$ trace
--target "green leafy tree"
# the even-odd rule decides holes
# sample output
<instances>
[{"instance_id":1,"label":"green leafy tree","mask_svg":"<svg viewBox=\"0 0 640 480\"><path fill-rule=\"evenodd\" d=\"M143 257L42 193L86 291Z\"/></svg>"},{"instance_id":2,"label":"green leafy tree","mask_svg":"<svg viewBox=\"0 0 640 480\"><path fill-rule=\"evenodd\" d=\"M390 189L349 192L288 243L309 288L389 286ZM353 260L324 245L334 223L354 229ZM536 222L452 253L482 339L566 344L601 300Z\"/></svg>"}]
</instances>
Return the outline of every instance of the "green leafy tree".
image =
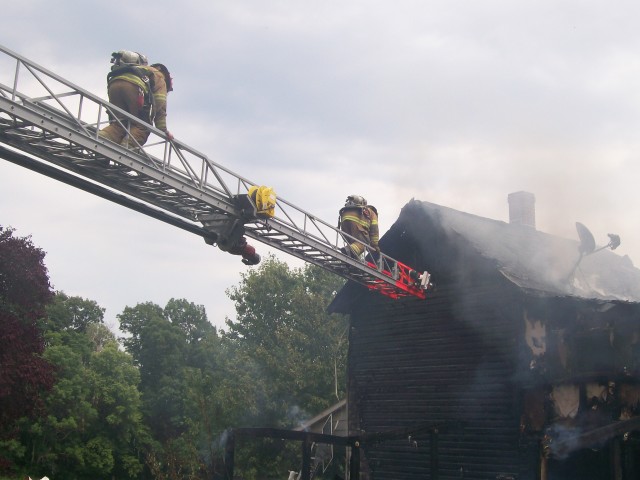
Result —
<instances>
[{"instance_id":1,"label":"green leafy tree","mask_svg":"<svg viewBox=\"0 0 640 480\"><path fill-rule=\"evenodd\" d=\"M222 460L226 429L241 426L267 426L290 427L322 410L343 395L347 323L344 317L326 314L326 308L343 281L316 267L294 270L271 257L259 268L244 275L241 284L227 293L236 303L237 321L227 321L228 331L220 335L207 319L204 309L185 300L170 300L164 308L152 303L143 303L127 308L118 316L121 329L126 335L120 340L139 367L145 421L152 430L155 446L145 459L153 479L214 478L223 471ZM256 478L258 471L276 471L291 463L280 442L261 442L258 447L246 450L237 457L246 478Z\"/></svg>"},{"instance_id":2,"label":"green leafy tree","mask_svg":"<svg viewBox=\"0 0 640 480\"><path fill-rule=\"evenodd\" d=\"M6 229L0 226L0 472L14 472L15 461L26 453L19 439L19 419L25 417L33 419L42 413L42 395L51 388L54 379L52 366L42 357L45 344L41 328L46 306L52 299L53 293L50 287L48 273L44 263L45 252L34 246L30 237L23 238L15 237L13 229Z\"/></svg>"},{"instance_id":3,"label":"green leafy tree","mask_svg":"<svg viewBox=\"0 0 640 480\"><path fill-rule=\"evenodd\" d=\"M217 394L220 380L219 355L220 340L214 327L208 322L204 308L184 300L171 299L164 308L149 302L126 308L118 317L122 331L129 334L121 340L139 366L142 380L141 384L146 422L150 425L157 447L147 459L149 467L154 477L160 479L194 478L207 477L207 473L216 470L216 456L212 449L219 431L220 398Z\"/></svg>"},{"instance_id":4,"label":"green leafy tree","mask_svg":"<svg viewBox=\"0 0 640 480\"><path fill-rule=\"evenodd\" d=\"M229 353L228 374L235 390L243 393L238 400L244 414L236 418L236 426L261 426L291 428L329 406L344 396L347 343L347 320L344 316L327 314L327 308L335 293L345 283L342 279L318 267L308 265L301 269L291 269L284 263L271 256L264 261L259 268L242 275L240 285L229 290L228 295L235 302L237 317L235 321L227 320L228 331L222 334ZM255 442L245 453L238 452L237 466L247 478L257 478L258 470L265 474L285 471L299 452L299 446L295 446L293 457L278 441Z\"/></svg>"},{"instance_id":5,"label":"green leafy tree","mask_svg":"<svg viewBox=\"0 0 640 480\"><path fill-rule=\"evenodd\" d=\"M146 416L156 439L163 440L177 436L185 430L184 403L184 378L183 371L185 366L186 348L185 338L178 326L171 323L160 306L150 303L144 303L132 308L128 306L119 317L121 330L131 335L123 338L122 342L139 367L141 376L141 388Z\"/></svg>"},{"instance_id":6,"label":"green leafy tree","mask_svg":"<svg viewBox=\"0 0 640 480\"><path fill-rule=\"evenodd\" d=\"M346 352L347 322L344 316L328 314L326 310L335 292L343 283L343 279L310 264L301 269L291 269L284 263L270 256L259 269L244 274L240 285L229 290L228 295L235 302L237 314L236 321L227 320L228 331L224 334L243 368L250 364L253 380L260 385L264 402L253 422L260 421L268 426L281 427L295 426L296 422L327 407L344 394Z\"/></svg>"},{"instance_id":7,"label":"green leafy tree","mask_svg":"<svg viewBox=\"0 0 640 480\"><path fill-rule=\"evenodd\" d=\"M103 310L95 302L77 297L70 297L59 291L49 309L51 321L47 325L45 358L56 367L56 383L45 398L46 416L38 421L23 424L23 440L30 454L25 463L31 473L68 479L119 478L138 478L142 472L144 451L150 440L147 430L142 422L141 402L138 388L140 376L131 356L119 349L115 337L103 323Z\"/></svg>"},{"instance_id":8,"label":"green leafy tree","mask_svg":"<svg viewBox=\"0 0 640 480\"><path fill-rule=\"evenodd\" d=\"M140 382L139 370L133 365L132 357L119 349L115 340L105 344L103 348L92 355L90 364L91 380L94 395L93 406L97 411L101 421L95 436L111 448L111 455L114 459L113 478L135 478L141 473L143 465L143 454L147 450L150 439L147 427L143 423L142 404L138 386Z\"/></svg>"},{"instance_id":9,"label":"green leafy tree","mask_svg":"<svg viewBox=\"0 0 640 480\"><path fill-rule=\"evenodd\" d=\"M75 296L71 297L67 296L64 292L56 292L56 301L47 307L47 330L55 332L69 331L86 333L88 328L93 328L97 325L103 324L104 313L105 309L101 307L94 301Z\"/></svg>"}]
</instances>

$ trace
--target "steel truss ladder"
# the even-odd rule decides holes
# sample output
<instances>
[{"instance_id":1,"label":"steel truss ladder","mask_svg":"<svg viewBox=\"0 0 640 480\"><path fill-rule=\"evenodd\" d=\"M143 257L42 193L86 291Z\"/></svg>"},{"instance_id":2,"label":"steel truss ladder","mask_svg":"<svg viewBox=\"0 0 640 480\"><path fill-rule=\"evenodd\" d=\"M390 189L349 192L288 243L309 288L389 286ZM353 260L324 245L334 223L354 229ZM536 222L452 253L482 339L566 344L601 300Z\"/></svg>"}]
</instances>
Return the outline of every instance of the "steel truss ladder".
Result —
<instances>
[{"instance_id":1,"label":"steel truss ladder","mask_svg":"<svg viewBox=\"0 0 640 480\"><path fill-rule=\"evenodd\" d=\"M345 256L339 249L353 238L284 199L278 197L276 217L262 218L256 215L251 200L247 205L247 192L255 183L213 162L203 154L178 141L169 141L162 131L148 125L151 134L147 143L142 148L128 149L99 137L97 131L108 123L110 115L117 112L133 121L137 119L104 100L0 45L0 142L10 148L0 147L0 157L117 202L204 237L209 243L218 244L227 235L241 234L313 264L393 298L413 296L423 299L430 280L428 273L419 274L407 266L383 254L376 264Z\"/></svg>"}]
</instances>

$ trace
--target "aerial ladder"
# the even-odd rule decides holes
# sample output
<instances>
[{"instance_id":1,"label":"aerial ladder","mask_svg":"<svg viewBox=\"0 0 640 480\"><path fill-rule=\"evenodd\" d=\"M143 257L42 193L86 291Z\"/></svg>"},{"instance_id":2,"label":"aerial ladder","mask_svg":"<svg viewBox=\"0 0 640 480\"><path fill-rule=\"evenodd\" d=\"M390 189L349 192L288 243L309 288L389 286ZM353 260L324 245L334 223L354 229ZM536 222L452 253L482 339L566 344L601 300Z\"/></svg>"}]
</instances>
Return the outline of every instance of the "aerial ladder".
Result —
<instances>
[{"instance_id":1,"label":"aerial ladder","mask_svg":"<svg viewBox=\"0 0 640 480\"><path fill-rule=\"evenodd\" d=\"M17 164L143 213L200 236L208 243L226 250L243 235L360 284L391 298L412 297L424 299L430 283L429 273L418 271L384 254L372 261L373 248L365 244L365 255L357 259L347 255L339 248L356 239L282 198L277 197L277 215L261 215L249 193L252 187L259 185L214 162L205 155L177 140L169 140L163 132L150 125L151 136L145 145L130 149L101 138L98 133L116 113L132 122L140 121L106 101L0 45L0 157Z\"/></svg>"}]
</instances>

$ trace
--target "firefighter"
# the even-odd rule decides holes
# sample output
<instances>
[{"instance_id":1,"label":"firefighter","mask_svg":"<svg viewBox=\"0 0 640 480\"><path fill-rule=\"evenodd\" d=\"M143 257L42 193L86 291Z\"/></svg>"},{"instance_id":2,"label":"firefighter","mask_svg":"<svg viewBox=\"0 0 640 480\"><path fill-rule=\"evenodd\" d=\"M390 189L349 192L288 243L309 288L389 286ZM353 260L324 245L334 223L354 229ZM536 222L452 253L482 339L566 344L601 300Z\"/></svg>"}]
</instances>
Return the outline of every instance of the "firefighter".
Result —
<instances>
[{"instance_id":1,"label":"firefighter","mask_svg":"<svg viewBox=\"0 0 640 480\"><path fill-rule=\"evenodd\" d=\"M118 107L142 120L147 123L154 123L157 128L165 132L170 141L174 136L168 131L166 122L167 102L167 93L173 90L172 78L166 66L159 63L148 65L145 56L132 52L122 51L114 53L112 61L114 65L107 78L109 101ZM119 123L116 118L110 117L110 124L99 132L100 136L125 146L134 148L138 145L143 146L146 142L150 133L149 129L142 123L134 123L129 126L129 120L124 117L119 118Z\"/></svg>"},{"instance_id":2,"label":"firefighter","mask_svg":"<svg viewBox=\"0 0 640 480\"><path fill-rule=\"evenodd\" d=\"M373 249L372 256L376 262L379 258L380 250L378 242L379 238L378 217L376 208L370 205L367 205L367 201L361 196L357 195L350 195L347 199L345 205L340 211L339 227L342 231L361 242L355 241L350 238L346 239L349 244L341 249L342 252L353 257L358 258L365 252L365 244L369 245Z\"/></svg>"}]
</instances>

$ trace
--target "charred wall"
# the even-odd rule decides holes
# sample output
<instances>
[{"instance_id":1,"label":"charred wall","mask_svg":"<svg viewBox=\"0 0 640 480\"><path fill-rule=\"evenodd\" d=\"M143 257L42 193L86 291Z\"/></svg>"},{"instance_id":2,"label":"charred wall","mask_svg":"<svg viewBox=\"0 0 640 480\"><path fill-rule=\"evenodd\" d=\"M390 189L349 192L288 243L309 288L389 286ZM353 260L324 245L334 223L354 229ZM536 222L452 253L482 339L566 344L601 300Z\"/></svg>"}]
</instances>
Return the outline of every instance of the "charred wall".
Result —
<instances>
[{"instance_id":1,"label":"charred wall","mask_svg":"<svg viewBox=\"0 0 640 480\"><path fill-rule=\"evenodd\" d=\"M374 433L427 425L438 426L438 479L465 479L528 478L517 473L524 470L533 471L531 456L538 452L522 452L519 434L520 391L513 384L518 365L516 352L521 334L518 330L520 323L512 321L517 314L517 295L502 284L497 284L457 292L442 286L424 302L411 300L390 302L371 295L352 311L349 358L349 418L352 433ZM372 479L431 479L431 435L425 434L365 446L364 451Z\"/></svg>"},{"instance_id":2,"label":"charred wall","mask_svg":"<svg viewBox=\"0 0 640 480\"><path fill-rule=\"evenodd\" d=\"M607 478L626 480L640 478L640 330L640 303L580 296L572 290L558 289L544 277L533 276L536 252L556 249L558 240L529 229L518 228L413 200L403 208L399 218L381 240L382 251L417 269L430 271L437 287L424 302L413 299L391 301L379 295L368 295L362 286L349 283L335 299L330 310L351 315L348 385L349 426L351 434L402 431L421 426L438 427L437 479L600 480ZM371 479L432 479L434 437L425 430L421 434L367 443L364 448ZM619 281L633 291L634 276L620 274Z\"/></svg>"},{"instance_id":3,"label":"charred wall","mask_svg":"<svg viewBox=\"0 0 640 480\"><path fill-rule=\"evenodd\" d=\"M544 456L540 470L549 472L549 478L589 480L612 478L626 480L640 478L640 468L640 389L640 317L637 304L591 301L572 298L528 299L523 309L526 344L522 350L522 376L523 392L522 431L528 435L536 435L543 439Z\"/></svg>"}]
</instances>

